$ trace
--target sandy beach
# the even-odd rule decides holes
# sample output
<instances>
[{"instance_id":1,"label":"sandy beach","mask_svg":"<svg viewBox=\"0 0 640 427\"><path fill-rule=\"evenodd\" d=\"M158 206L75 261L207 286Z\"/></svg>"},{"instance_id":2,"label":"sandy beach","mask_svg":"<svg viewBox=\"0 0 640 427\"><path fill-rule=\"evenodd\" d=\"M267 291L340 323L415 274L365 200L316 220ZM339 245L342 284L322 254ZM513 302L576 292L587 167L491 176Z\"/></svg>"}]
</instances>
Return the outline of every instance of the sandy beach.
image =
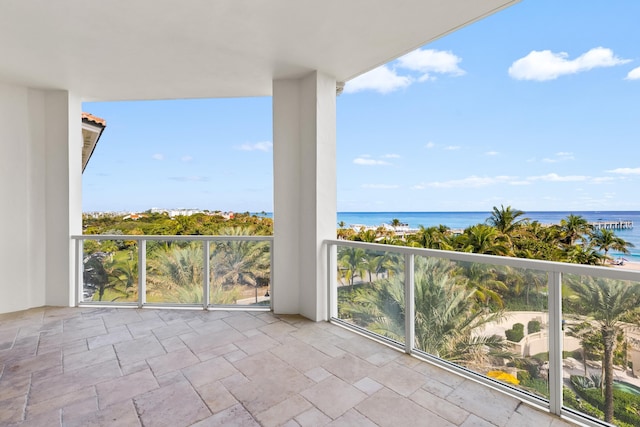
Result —
<instances>
[{"instance_id":1,"label":"sandy beach","mask_svg":"<svg viewBox=\"0 0 640 427\"><path fill-rule=\"evenodd\" d=\"M632 262L626 262L622 265L611 265L611 267L613 267L617 269L622 269L636 271L640 271L640 263Z\"/></svg>"}]
</instances>

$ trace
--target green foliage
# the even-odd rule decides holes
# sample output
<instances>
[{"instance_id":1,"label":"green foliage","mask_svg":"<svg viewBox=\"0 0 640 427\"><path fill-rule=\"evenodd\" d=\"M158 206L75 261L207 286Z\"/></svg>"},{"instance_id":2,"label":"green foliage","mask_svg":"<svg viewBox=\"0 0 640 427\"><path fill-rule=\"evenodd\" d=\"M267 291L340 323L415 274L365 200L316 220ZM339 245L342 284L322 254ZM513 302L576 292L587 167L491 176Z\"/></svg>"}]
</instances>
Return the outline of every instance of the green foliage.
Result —
<instances>
[{"instance_id":1,"label":"green foliage","mask_svg":"<svg viewBox=\"0 0 640 427\"><path fill-rule=\"evenodd\" d=\"M515 323L512 328L512 329L505 330L505 334L507 338L507 340L514 342L520 342L524 337L524 325L520 323Z\"/></svg>"},{"instance_id":2,"label":"green foliage","mask_svg":"<svg viewBox=\"0 0 640 427\"><path fill-rule=\"evenodd\" d=\"M532 320L528 322L527 327L527 333L530 334L538 332L542 331L541 330L541 322L537 320Z\"/></svg>"}]
</instances>

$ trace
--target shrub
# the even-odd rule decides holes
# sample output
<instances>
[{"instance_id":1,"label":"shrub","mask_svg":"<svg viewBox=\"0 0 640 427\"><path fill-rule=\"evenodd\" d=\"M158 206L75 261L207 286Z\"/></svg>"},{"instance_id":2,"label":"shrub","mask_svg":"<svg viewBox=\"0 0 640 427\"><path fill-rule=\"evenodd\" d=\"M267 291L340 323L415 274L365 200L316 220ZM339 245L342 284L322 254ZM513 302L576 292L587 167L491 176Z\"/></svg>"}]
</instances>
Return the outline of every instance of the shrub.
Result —
<instances>
[{"instance_id":1,"label":"shrub","mask_svg":"<svg viewBox=\"0 0 640 427\"><path fill-rule=\"evenodd\" d=\"M527 330L528 334L537 333L535 332L540 332L541 328L541 324L540 321L536 320L532 320L528 322L527 326Z\"/></svg>"},{"instance_id":2,"label":"shrub","mask_svg":"<svg viewBox=\"0 0 640 427\"><path fill-rule=\"evenodd\" d=\"M511 341L512 342L520 342L524 337L524 325L520 323L517 323L513 325L512 329L506 330L505 333L507 340Z\"/></svg>"},{"instance_id":3,"label":"shrub","mask_svg":"<svg viewBox=\"0 0 640 427\"><path fill-rule=\"evenodd\" d=\"M570 380L574 387L581 390L586 389L594 388L595 387L595 383L591 379L584 376L576 375L571 375Z\"/></svg>"}]
</instances>

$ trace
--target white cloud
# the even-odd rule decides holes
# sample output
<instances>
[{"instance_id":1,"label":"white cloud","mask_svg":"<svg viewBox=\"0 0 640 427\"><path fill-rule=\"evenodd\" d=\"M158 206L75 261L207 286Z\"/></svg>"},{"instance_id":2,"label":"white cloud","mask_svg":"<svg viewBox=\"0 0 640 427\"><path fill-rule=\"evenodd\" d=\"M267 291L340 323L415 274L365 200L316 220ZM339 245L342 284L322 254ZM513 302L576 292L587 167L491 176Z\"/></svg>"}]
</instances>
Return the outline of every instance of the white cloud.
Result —
<instances>
[{"instance_id":1,"label":"white cloud","mask_svg":"<svg viewBox=\"0 0 640 427\"><path fill-rule=\"evenodd\" d=\"M499 154L499 152L495 151L489 151L484 153L486 154L484 155L491 156L495 156Z\"/></svg>"},{"instance_id":2,"label":"white cloud","mask_svg":"<svg viewBox=\"0 0 640 427\"><path fill-rule=\"evenodd\" d=\"M455 151L460 150L461 147L459 146L448 146L443 149L450 151Z\"/></svg>"},{"instance_id":3,"label":"white cloud","mask_svg":"<svg viewBox=\"0 0 640 427\"><path fill-rule=\"evenodd\" d=\"M361 157L359 157L353 160L353 163L359 165L369 166L382 165L388 165L389 163L382 160L377 160L369 158L365 156Z\"/></svg>"},{"instance_id":4,"label":"white cloud","mask_svg":"<svg viewBox=\"0 0 640 427\"><path fill-rule=\"evenodd\" d=\"M637 68L632 69L627 75L625 79L628 80L639 80L640 78L640 67L635 67Z\"/></svg>"},{"instance_id":5,"label":"white cloud","mask_svg":"<svg viewBox=\"0 0 640 427\"><path fill-rule=\"evenodd\" d=\"M575 160L574 159L573 153L569 152L557 152L559 153L555 153L556 158L546 158L542 159L543 162L550 163L555 163L561 161Z\"/></svg>"},{"instance_id":6,"label":"white cloud","mask_svg":"<svg viewBox=\"0 0 640 427\"><path fill-rule=\"evenodd\" d=\"M616 57L611 49L600 47L592 49L576 58L572 60L566 52L553 53L549 50L537 51L532 51L526 56L515 61L509 68L508 72L511 77L518 80L526 80L543 81L552 80L564 75L573 74L590 70L594 68L605 67L610 67L623 64L630 62L629 60Z\"/></svg>"},{"instance_id":7,"label":"white cloud","mask_svg":"<svg viewBox=\"0 0 640 427\"><path fill-rule=\"evenodd\" d=\"M441 181L422 183L415 186L412 188L421 190L427 188L476 188L499 184L509 183L515 179L515 177L504 176L488 177L479 177L474 175L469 177L457 180Z\"/></svg>"},{"instance_id":8,"label":"white cloud","mask_svg":"<svg viewBox=\"0 0 640 427\"><path fill-rule=\"evenodd\" d=\"M575 182L586 181L590 178L588 176L574 175L561 176L555 173L549 173L549 174L537 176L532 176L527 178L528 180L533 181L559 182Z\"/></svg>"},{"instance_id":9,"label":"white cloud","mask_svg":"<svg viewBox=\"0 0 640 427\"><path fill-rule=\"evenodd\" d=\"M416 81L420 82L435 79L434 74L457 76L466 74L458 65L462 59L451 52L428 49L418 49L401 57L391 65L385 64L346 82L343 93L354 93L367 90L372 90L384 94L408 87ZM397 70L408 70L411 74L402 74Z\"/></svg>"},{"instance_id":10,"label":"white cloud","mask_svg":"<svg viewBox=\"0 0 640 427\"><path fill-rule=\"evenodd\" d=\"M364 184L360 187L368 189L395 189L399 188L399 185L379 184Z\"/></svg>"},{"instance_id":11,"label":"white cloud","mask_svg":"<svg viewBox=\"0 0 640 427\"><path fill-rule=\"evenodd\" d=\"M401 76L397 74L395 70L390 69L387 65L382 65L349 81L345 84L344 93L354 93L367 90L371 90L376 91L382 94L386 94L409 86L412 82L411 76Z\"/></svg>"},{"instance_id":12,"label":"white cloud","mask_svg":"<svg viewBox=\"0 0 640 427\"><path fill-rule=\"evenodd\" d=\"M616 174L629 175L640 175L640 167L636 168L617 168L612 170L608 170L607 172Z\"/></svg>"},{"instance_id":13,"label":"white cloud","mask_svg":"<svg viewBox=\"0 0 640 427\"><path fill-rule=\"evenodd\" d=\"M191 162L193 159L193 157L189 155L186 155L181 158L182 163L183 162Z\"/></svg>"},{"instance_id":14,"label":"white cloud","mask_svg":"<svg viewBox=\"0 0 640 427\"><path fill-rule=\"evenodd\" d=\"M397 154L386 154L381 157L383 158L401 158L401 156Z\"/></svg>"},{"instance_id":15,"label":"white cloud","mask_svg":"<svg viewBox=\"0 0 640 427\"><path fill-rule=\"evenodd\" d=\"M238 150L245 151L260 151L267 152L271 149L273 145L272 142L268 141L263 141L265 142L259 142L251 144L250 143L246 143L236 147Z\"/></svg>"},{"instance_id":16,"label":"white cloud","mask_svg":"<svg viewBox=\"0 0 640 427\"><path fill-rule=\"evenodd\" d=\"M159 161L165 160L164 159L164 155L160 153L157 153L152 155L152 159Z\"/></svg>"},{"instance_id":17,"label":"white cloud","mask_svg":"<svg viewBox=\"0 0 640 427\"><path fill-rule=\"evenodd\" d=\"M602 183L609 182L616 180L616 178L612 177L596 177L592 179L592 181L593 183L598 184Z\"/></svg>"},{"instance_id":18,"label":"white cloud","mask_svg":"<svg viewBox=\"0 0 640 427\"><path fill-rule=\"evenodd\" d=\"M441 51L430 49L417 49L403 56L398 59L398 67L420 72L422 74L417 81L424 81L434 79L432 73L446 74L456 76L465 75L465 71L458 66L462 59L449 51Z\"/></svg>"},{"instance_id":19,"label":"white cloud","mask_svg":"<svg viewBox=\"0 0 640 427\"><path fill-rule=\"evenodd\" d=\"M425 148L430 149L434 148L436 145L436 144L432 142L428 142L425 146Z\"/></svg>"}]
</instances>

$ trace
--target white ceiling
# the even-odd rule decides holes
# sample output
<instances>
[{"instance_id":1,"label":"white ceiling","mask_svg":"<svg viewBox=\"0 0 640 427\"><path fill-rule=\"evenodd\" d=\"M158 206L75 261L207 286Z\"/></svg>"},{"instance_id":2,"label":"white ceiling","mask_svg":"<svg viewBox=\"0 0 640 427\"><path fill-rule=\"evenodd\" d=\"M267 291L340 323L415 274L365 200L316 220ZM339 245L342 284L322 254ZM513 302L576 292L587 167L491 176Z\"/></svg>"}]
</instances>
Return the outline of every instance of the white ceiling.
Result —
<instances>
[{"instance_id":1,"label":"white ceiling","mask_svg":"<svg viewBox=\"0 0 640 427\"><path fill-rule=\"evenodd\" d=\"M298 77L316 69L345 81L511 4L519 0L160 0L0 0L0 81L40 88L67 89L88 100L158 99L271 95L273 79Z\"/></svg>"}]
</instances>

